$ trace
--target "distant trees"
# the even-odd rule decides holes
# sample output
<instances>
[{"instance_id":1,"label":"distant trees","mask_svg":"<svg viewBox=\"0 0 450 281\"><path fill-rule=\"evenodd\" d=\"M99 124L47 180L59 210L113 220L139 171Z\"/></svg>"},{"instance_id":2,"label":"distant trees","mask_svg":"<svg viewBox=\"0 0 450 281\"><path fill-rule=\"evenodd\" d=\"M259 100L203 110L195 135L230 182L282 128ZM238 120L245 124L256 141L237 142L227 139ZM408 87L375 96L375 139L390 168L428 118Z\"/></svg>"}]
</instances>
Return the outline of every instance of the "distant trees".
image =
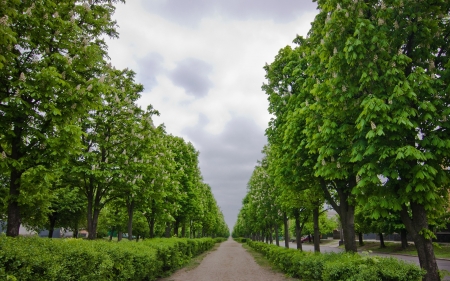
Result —
<instances>
[{"instance_id":1,"label":"distant trees","mask_svg":"<svg viewBox=\"0 0 450 281\"><path fill-rule=\"evenodd\" d=\"M116 23L111 20L115 3L125 1L20 1L11 0L0 3L0 46L2 50L0 58L0 170L1 218L7 221L7 236L18 236L20 223L35 229L63 227L77 231L84 216L90 240L97 237L99 218L107 218L110 230L126 231L131 240L134 220L138 212L139 233L147 232L153 238L155 225L176 223L169 236L178 235L178 226L182 224L184 237L187 222L198 231L196 235L227 236L228 229L210 189L202 180L198 164L198 153L193 146L182 139L165 134L163 125L155 129L151 116L159 113L150 106L144 110L135 104L143 87L134 81L134 72L128 69L117 70L108 63L104 36L116 37ZM125 228L119 221L124 213L127 220ZM142 231L142 225L147 219L148 230Z\"/></svg>"}]
</instances>

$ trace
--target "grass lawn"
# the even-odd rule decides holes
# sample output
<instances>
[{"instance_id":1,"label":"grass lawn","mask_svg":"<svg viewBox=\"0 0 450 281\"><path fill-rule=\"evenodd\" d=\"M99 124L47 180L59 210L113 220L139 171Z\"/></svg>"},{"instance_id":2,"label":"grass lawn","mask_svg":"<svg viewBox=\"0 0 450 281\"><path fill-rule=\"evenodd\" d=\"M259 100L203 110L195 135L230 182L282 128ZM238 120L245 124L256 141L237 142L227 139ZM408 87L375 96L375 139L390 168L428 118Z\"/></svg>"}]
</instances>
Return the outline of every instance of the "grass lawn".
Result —
<instances>
[{"instance_id":1,"label":"grass lawn","mask_svg":"<svg viewBox=\"0 0 450 281\"><path fill-rule=\"evenodd\" d=\"M245 243L244 244L243 242L242 247L247 250L247 252L251 254L256 262L256 263L262 267L272 270L276 272L283 273L282 271L275 266L260 253L254 250ZM300 281L300 279L298 279L290 277L286 277L286 281Z\"/></svg>"},{"instance_id":2,"label":"grass lawn","mask_svg":"<svg viewBox=\"0 0 450 281\"><path fill-rule=\"evenodd\" d=\"M366 241L364 246L358 246L358 251L370 251L378 253L395 254L401 254L406 255L417 256L417 252L413 243L410 242L408 249L403 250L400 243L392 242L385 242L386 248L380 248L380 243L372 241ZM450 259L450 245L446 245L444 246L435 246L434 249L436 258L441 258Z\"/></svg>"}]
</instances>

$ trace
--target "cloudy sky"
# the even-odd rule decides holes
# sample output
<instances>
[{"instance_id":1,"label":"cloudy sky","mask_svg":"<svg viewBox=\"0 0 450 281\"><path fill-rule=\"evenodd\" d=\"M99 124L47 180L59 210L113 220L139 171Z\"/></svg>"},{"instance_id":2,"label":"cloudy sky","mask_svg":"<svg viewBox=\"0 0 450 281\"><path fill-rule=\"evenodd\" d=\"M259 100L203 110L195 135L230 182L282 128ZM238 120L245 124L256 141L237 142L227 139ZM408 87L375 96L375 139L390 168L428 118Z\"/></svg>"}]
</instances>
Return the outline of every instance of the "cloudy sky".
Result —
<instances>
[{"instance_id":1,"label":"cloudy sky","mask_svg":"<svg viewBox=\"0 0 450 281\"><path fill-rule=\"evenodd\" d=\"M296 35L306 35L316 14L316 4L309 0L130 0L118 6L115 16L119 26L120 39L108 40L110 58L117 68L130 68L137 72L136 81L146 86L139 103L142 107L152 104L162 115L154 120L156 124L164 123L168 132L192 142L200 154L200 165L204 181L209 184L231 230L234 224L247 188L247 184L257 160L261 158L261 151L266 142L264 132L270 118L267 109L268 104L266 96L261 90L265 73L262 67L267 63L271 63L280 48L291 44Z\"/></svg>"}]
</instances>

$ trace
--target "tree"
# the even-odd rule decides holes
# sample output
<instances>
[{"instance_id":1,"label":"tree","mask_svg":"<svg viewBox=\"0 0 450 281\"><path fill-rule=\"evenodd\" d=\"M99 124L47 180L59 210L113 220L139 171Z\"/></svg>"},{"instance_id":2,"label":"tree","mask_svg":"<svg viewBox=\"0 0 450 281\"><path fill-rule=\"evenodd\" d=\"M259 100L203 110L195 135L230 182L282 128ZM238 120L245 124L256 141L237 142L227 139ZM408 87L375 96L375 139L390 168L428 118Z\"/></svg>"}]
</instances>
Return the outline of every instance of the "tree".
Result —
<instances>
[{"instance_id":1,"label":"tree","mask_svg":"<svg viewBox=\"0 0 450 281\"><path fill-rule=\"evenodd\" d=\"M80 150L80 129L76 123L77 118L82 116L100 100L100 96L90 94L86 89L100 83L100 67L104 62L105 46L101 38L105 35L116 37L115 23L109 19L114 11L112 4L117 1L97 1L93 4L83 4L72 1L47 1L40 3L10 0L0 6L2 17L0 22L1 44L2 53L0 57L0 152L2 156L0 164L3 173L8 173L9 190L7 198L7 236L17 236L20 224L27 212L22 212L30 202L22 195L27 191L23 184L28 180L23 177L36 179L37 175L50 177L52 167L63 164ZM52 184L46 184L41 192L45 195L47 188Z\"/></svg>"},{"instance_id":2,"label":"tree","mask_svg":"<svg viewBox=\"0 0 450 281\"><path fill-rule=\"evenodd\" d=\"M140 126L151 126L151 115L157 112L150 110L144 114L134 103L142 89L142 85L134 83L134 72L126 69L122 71L116 70L111 70L106 78L109 84L97 89L91 89L100 91L103 96L102 104L95 110L90 111L88 117L79 120L84 133L81 139L84 146L83 154L78 157L73 164L73 172L76 173L81 187L87 200L87 215L89 239L95 239L98 217L102 208L117 195L118 187L126 187L130 188L134 177L138 175L135 170L131 176L127 173L134 167L137 160L133 150L137 146L136 139L145 138L140 131L136 131L137 119L143 119Z\"/></svg>"},{"instance_id":3,"label":"tree","mask_svg":"<svg viewBox=\"0 0 450 281\"><path fill-rule=\"evenodd\" d=\"M318 106L323 105L319 112L328 114L329 119L322 127L323 136L328 135L329 140L339 135L347 143L345 164L357 164L347 173L352 177L357 174L356 184L352 183L349 189L364 202L372 202L383 208L387 207L400 212L402 220L415 243L421 267L428 271L423 280L440 280L431 242L432 234L429 225L439 213L448 195L448 173L444 167L448 167L447 122L448 110L448 55L450 26L448 19L449 3L442 1L423 2L409 1L359 1L355 3L340 1L319 1L320 12L313 24L310 37L315 47L311 62L311 78L318 78L312 89L319 99ZM320 152L323 160L336 152L335 147ZM334 124L336 119L349 128L344 131L342 125ZM374 213L375 217L384 214L381 210ZM336 173L336 168L322 170ZM381 177L388 179L382 183Z\"/></svg>"}]
</instances>

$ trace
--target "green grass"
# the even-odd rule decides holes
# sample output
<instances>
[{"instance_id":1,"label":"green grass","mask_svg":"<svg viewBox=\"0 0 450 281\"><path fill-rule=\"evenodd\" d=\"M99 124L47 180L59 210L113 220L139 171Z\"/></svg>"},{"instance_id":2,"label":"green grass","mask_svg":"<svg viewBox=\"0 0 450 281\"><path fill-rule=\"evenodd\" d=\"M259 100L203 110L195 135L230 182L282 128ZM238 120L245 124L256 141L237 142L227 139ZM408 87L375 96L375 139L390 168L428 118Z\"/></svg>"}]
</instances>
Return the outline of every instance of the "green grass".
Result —
<instances>
[{"instance_id":1,"label":"green grass","mask_svg":"<svg viewBox=\"0 0 450 281\"><path fill-rule=\"evenodd\" d=\"M249 246L245 243L241 245L243 246L242 247L247 250L247 252L251 254L257 264L264 268L283 274L283 272L276 267L260 253L254 250ZM290 281L299 281L300 279L293 278L289 277L285 277L288 278L285 280Z\"/></svg>"},{"instance_id":2,"label":"green grass","mask_svg":"<svg viewBox=\"0 0 450 281\"><path fill-rule=\"evenodd\" d=\"M409 243L409 247L407 249L403 250L400 243L392 242L385 242L386 248L380 248L380 242L366 241L364 246L358 246L358 251L371 251L376 253L395 254L409 255L413 256L417 256L417 252L415 247L413 243ZM434 246L434 250L436 258L450 259L450 248L449 244L444 246Z\"/></svg>"}]
</instances>

